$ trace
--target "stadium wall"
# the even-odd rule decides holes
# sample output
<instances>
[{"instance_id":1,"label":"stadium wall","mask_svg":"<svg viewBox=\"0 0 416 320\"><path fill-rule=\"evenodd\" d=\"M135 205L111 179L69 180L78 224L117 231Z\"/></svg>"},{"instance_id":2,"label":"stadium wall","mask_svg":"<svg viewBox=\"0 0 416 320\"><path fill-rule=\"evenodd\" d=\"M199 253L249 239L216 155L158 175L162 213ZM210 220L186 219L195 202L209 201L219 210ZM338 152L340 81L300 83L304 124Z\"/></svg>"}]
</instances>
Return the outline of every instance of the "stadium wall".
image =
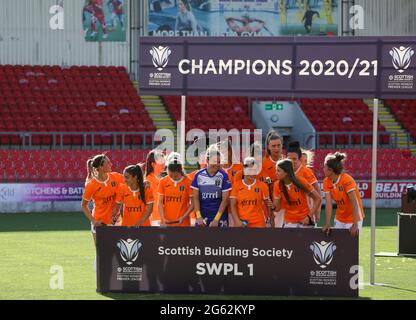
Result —
<instances>
[{"instance_id":1,"label":"stadium wall","mask_svg":"<svg viewBox=\"0 0 416 320\"><path fill-rule=\"evenodd\" d=\"M364 10L364 30L355 30L355 35L360 36L391 36L398 35L405 36L407 35L412 36L416 35L416 0L355 0L355 5L360 5Z\"/></svg>"},{"instance_id":2,"label":"stadium wall","mask_svg":"<svg viewBox=\"0 0 416 320\"><path fill-rule=\"evenodd\" d=\"M58 202L56 201L47 201L43 202L34 202L28 203L18 202L0 203L0 213L22 213L53 212L81 212L81 201Z\"/></svg>"},{"instance_id":3,"label":"stadium wall","mask_svg":"<svg viewBox=\"0 0 416 320\"><path fill-rule=\"evenodd\" d=\"M11 1L2 1L0 13L0 64L61 65L85 65L124 66L130 71L130 9L126 14L126 42L85 42L82 24L82 11L85 1L77 0L63 1L64 13L64 30L52 30L49 25L52 14L48 13L51 7L60 1L52 0L13 0Z\"/></svg>"}]
</instances>

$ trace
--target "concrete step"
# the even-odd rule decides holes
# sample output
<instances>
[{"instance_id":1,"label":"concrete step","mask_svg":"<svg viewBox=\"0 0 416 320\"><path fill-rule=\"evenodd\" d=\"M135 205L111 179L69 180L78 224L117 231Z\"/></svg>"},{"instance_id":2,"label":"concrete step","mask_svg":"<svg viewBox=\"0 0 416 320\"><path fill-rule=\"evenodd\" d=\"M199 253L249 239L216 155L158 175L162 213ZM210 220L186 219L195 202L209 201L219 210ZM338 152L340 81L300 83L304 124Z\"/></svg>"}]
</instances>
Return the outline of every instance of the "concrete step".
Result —
<instances>
[{"instance_id":1,"label":"concrete step","mask_svg":"<svg viewBox=\"0 0 416 320\"><path fill-rule=\"evenodd\" d=\"M153 115L153 119L157 120L168 121L173 124L173 121L172 120L168 115L164 114L158 114L156 115L157 114Z\"/></svg>"},{"instance_id":2,"label":"concrete step","mask_svg":"<svg viewBox=\"0 0 416 320\"><path fill-rule=\"evenodd\" d=\"M393 119L379 119L381 123L382 122L383 124L392 125L400 125Z\"/></svg>"},{"instance_id":3,"label":"concrete step","mask_svg":"<svg viewBox=\"0 0 416 320\"><path fill-rule=\"evenodd\" d=\"M158 96L145 95L141 95L140 98L143 99L160 99L160 97Z\"/></svg>"},{"instance_id":4,"label":"concrete step","mask_svg":"<svg viewBox=\"0 0 416 320\"><path fill-rule=\"evenodd\" d=\"M397 119L386 117L379 117L379 119L377 120L382 121L388 123L393 123L397 125L399 125L399 123L395 120Z\"/></svg>"},{"instance_id":5,"label":"concrete step","mask_svg":"<svg viewBox=\"0 0 416 320\"><path fill-rule=\"evenodd\" d=\"M155 124L157 126L161 126L167 129L173 130L171 129L173 128L175 127L171 124L172 123L160 121L156 121Z\"/></svg>"},{"instance_id":6,"label":"concrete step","mask_svg":"<svg viewBox=\"0 0 416 320\"><path fill-rule=\"evenodd\" d=\"M148 113L150 114L152 118L157 119L155 118L167 119L171 121L171 117L169 115L162 113Z\"/></svg>"},{"instance_id":7,"label":"concrete step","mask_svg":"<svg viewBox=\"0 0 416 320\"><path fill-rule=\"evenodd\" d=\"M163 117L159 116L157 117L153 117L152 120L157 122L161 122L168 123L171 125L173 124L170 118L168 117Z\"/></svg>"},{"instance_id":8,"label":"concrete step","mask_svg":"<svg viewBox=\"0 0 416 320\"><path fill-rule=\"evenodd\" d=\"M154 104L149 104L145 105L145 109L161 109L166 110L165 106L162 104L156 104L152 103Z\"/></svg>"},{"instance_id":9,"label":"concrete step","mask_svg":"<svg viewBox=\"0 0 416 320\"><path fill-rule=\"evenodd\" d=\"M166 110L163 108L150 108L146 109L148 112L149 113L163 113L169 115L168 111L167 113Z\"/></svg>"},{"instance_id":10,"label":"concrete step","mask_svg":"<svg viewBox=\"0 0 416 320\"><path fill-rule=\"evenodd\" d=\"M169 113L167 113L163 111L152 111L148 113L156 117L162 117L166 118L166 117L170 119L170 117Z\"/></svg>"},{"instance_id":11,"label":"concrete step","mask_svg":"<svg viewBox=\"0 0 416 320\"><path fill-rule=\"evenodd\" d=\"M157 119L158 120L153 120L154 123L158 125L171 126L173 126L173 124L169 121Z\"/></svg>"},{"instance_id":12,"label":"concrete step","mask_svg":"<svg viewBox=\"0 0 416 320\"><path fill-rule=\"evenodd\" d=\"M165 124L159 124L155 123L156 128L161 129L166 129L172 132L174 131L167 125Z\"/></svg>"},{"instance_id":13,"label":"concrete step","mask_svg":"<svg viewBox=\"0 0 416 320\"><path fill-rule=\"evenodd\" d=\"M145 106L154 105L158 105L163 106L163 102L158 100L142 100L142 101Z\"/></svg>"},{"instance_id":14,"label":"concrete step","mask_svg":"<svg viewBox=\"0 0 416 320\"><path fill-rule=\"evenodd\" d=\"M163 104L155 103L148 103L146 104L145 102L145 109L157 109L164 108L164 105Z\"/></svg>"}]
</instances>

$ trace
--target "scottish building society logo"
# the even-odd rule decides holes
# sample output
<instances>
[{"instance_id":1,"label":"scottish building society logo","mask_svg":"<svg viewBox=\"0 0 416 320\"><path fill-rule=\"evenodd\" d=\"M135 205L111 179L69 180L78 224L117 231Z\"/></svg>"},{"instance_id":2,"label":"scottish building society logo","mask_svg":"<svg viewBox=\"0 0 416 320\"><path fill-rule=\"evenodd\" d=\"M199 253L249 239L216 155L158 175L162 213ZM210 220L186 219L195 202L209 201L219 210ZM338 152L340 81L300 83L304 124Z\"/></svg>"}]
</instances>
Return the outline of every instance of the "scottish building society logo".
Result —
<instances>
[{"instance_id":1,"label":"scottish building society logo","mask_svg":"<svg viewBox=\"0 0 416 320\"><path fill-rule=\"evenodd\" d=\"M310 246L310 250L311 249L313 253L313 257L316 263L323 269L325 268L332 262L333 258L334 251L335 251L337 247L336 246L333 242L328 242L322 241L319 243L314 241Z\"/></svg>"},{"instance_id":2,"label":"scottish building society logo","mask_svg":"<svg viewBox=\"0 0 416 320\"><path fill-rule=\"evenodd\" d=\"M162 46L158 46L160 47L153 47L150 51L152 58L153 65L157 68L158 71L162 71L166 66L168 63L169 57L171 53L171 51L169 47L168 46L164 47Z\"/></svg>"},{"instance_id":3,"label":"scottish building society logo","mask_svg":"<svg viewBox=\"0 0 416 320\"><path fill-rule=\"evenodd\" d=\"M138 239L134 240L131 239L123 240L122 239L118 241L117 246L120 250L120 255L123 260L123 261L127 263L127 265L131 265L137 259L139 252L139 251L142 246L141 242Z\"/></svg>"},{"instance_id":4,"label":"scottish building society logo","mask_svg":"<svg viewBox=\"0 0 416 320\"><path fill-rule=\"evenodd\" d=\"M410 65L411 61L411 58L414 54L414 49L413 51L411 47L407 47L400 46L399 48L395 47L392 48L389 53L393 58L392 63L395 68L399 73L403 73Z\"/></svg>"}]
</instances>

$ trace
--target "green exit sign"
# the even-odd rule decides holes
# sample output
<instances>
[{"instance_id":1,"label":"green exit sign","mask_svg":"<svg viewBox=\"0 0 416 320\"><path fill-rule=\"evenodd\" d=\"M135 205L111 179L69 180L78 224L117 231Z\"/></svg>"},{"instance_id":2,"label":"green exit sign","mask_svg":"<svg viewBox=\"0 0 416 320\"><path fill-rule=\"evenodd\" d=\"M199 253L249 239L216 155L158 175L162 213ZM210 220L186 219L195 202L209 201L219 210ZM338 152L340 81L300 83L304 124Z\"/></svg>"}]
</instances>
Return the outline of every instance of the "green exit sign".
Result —
<instances>
[{"instance_id":1,"label":"green exit sign","mask_svg":"<svg viewBox=\"0 0 416 320\"><path fill-rule=\"evenodd\" d=\"M278 103L274 102L275 103L271 103L265 104L265 110L268 111L274 111L272 110L282 111L283 109L283 105L282 103Z\"/></svg>"}]
</instances>

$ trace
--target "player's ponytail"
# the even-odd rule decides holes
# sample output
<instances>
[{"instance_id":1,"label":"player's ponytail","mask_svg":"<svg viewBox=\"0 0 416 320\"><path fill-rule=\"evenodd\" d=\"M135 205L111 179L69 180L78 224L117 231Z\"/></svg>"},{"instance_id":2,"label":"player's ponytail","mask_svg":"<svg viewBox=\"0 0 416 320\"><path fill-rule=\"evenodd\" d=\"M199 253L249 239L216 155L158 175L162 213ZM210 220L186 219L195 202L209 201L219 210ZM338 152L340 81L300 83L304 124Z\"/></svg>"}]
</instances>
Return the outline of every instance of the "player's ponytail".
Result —
<instances>
[{"instance_id":1,"label":"player's ponytail","mask_svg":"<svg viewBox=\"0 0 416 320\"><path fill-rule=\"evenodd\" d=\"M138 164L134 167L136 167L137 177L137 181L139 188L141 198L144 203L146 203L145 196L144 184L144 180L142 166L141 164Z\"/></svg>"},{"instance_id":2,"label":"player's ponytail","mask_svg":"<svg viewBox=\"0 0 416 320\"><path fill-rule=\"evenodd\" d=\"M288 178L294 185L296 187L300 190L301 190L306 194L310 193L309 192L306 188L296 177L294 170L292 161L288 159L284 159L277 162L277 166L281 169L286 173ZM288 203L290 204L292 203L290 199L286 185L282 179L279 183L280 188L282 191Z\"/></svg>"},{"instance_id":3,"label":"player's ponytail","mask_svg":"<svg viewBox=\"0 0 416 320\"><path fill-rule=\"evenodd\" d=\"M92 164L93 160L92 159L88 159L87 162L87 172L86 183L87 183L92 179L93 173L93 169Z\"/></svg>"},{"instance_id":4,"label":"player's ponytail","mask_svg":"<svg viewBox=\"0 0 416 320\"><path fill-rule=\"evenodd\" d=\"M103 165L106 158L106 156L105 154L95 155L94 157L87 160L87 174L86 183L88 183L92 178L96 176L96 170Z\"/></svg>"},{"instance_id":5,"label":"player's ponytail","mask_svg":"<svg viewBox=\"0 0 416 320\"><path fill-rule=\"evenodd\" d=\"M335 152L337 153L332 154L328 154L325 158L325 164L328 168L333 170L333 172L337 175L341 174L344 170L344 162L347 156L345 153Z\"/></svg>"},{"instance_id":6,"label":"player's ponytail","mask_svg":"<svg viewBox=\"0 0 416 320\"><path fill-rule=\"evenodd\" d=\"M146 159L145 171L145 175L146 177L153 173L154 173L153 163L156 163L161 160L164 160L164 155L162 151L160 150L156 150L156 149L149 152Z\"/></svg>"}]
</instances>

